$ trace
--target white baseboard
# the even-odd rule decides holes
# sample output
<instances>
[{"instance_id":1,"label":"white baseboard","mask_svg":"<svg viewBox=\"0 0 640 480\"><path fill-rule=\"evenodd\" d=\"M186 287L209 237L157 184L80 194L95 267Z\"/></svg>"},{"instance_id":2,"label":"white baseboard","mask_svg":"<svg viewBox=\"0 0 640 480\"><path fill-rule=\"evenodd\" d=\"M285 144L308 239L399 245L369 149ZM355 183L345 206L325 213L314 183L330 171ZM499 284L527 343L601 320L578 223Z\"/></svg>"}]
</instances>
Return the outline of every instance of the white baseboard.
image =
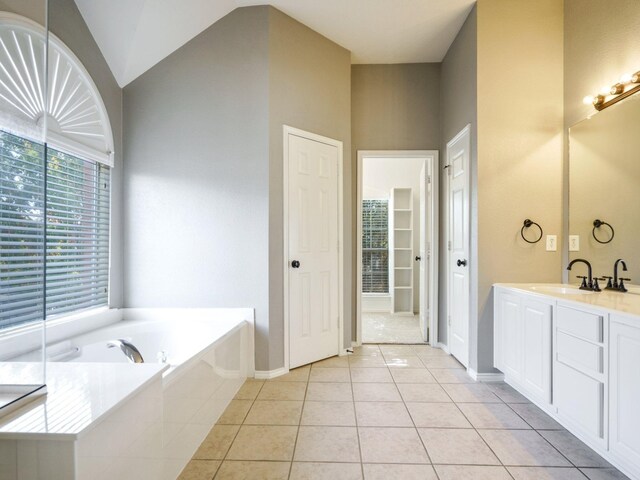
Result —
<instances>
[{"instance_id":1,"label":"white baseboard","mask_svg":"<svg viewBox=\"0 0 640 480\"><path fill-rule=\"evenodd\" d=\"M500 372L490 373L479 373L472 369L468 367L467 372L471 378L475 380L480 382L491 383L495 383L504 381L504 374Z\"/></svg>"},{"instance_id":2,"label":"white baseboard","mask_svg":"<svg viewBox=\"0 0 640 480\"><path fill-rule=\"evenodd\" d=\"M266 380L278 377L288 373L289 369L285 367L282 367L277 369L266 371L255 371L255 379L262 379Z\"/></svg>"},{"instance_id":3,"label":"white baseboard","mask_svg":"<svg viewBox=\"0 0 640 480\"><path fill-rule=\"evenodd\" d=\"M353 341L351 343L352 348L361 346L362 344L361 342Z\"/></svg>"},{"instance_id":4,"label":"white baseboard","mask_svg":"<svg viewBox=\"0 0 640 480\"><path fill-rule=\"evenodd\" d=\"M443 350L445 353L450 354L450 352L447 345L444 344L440 342L439 342L434 345L434 346Z\"/></svg>"}]
</instances>

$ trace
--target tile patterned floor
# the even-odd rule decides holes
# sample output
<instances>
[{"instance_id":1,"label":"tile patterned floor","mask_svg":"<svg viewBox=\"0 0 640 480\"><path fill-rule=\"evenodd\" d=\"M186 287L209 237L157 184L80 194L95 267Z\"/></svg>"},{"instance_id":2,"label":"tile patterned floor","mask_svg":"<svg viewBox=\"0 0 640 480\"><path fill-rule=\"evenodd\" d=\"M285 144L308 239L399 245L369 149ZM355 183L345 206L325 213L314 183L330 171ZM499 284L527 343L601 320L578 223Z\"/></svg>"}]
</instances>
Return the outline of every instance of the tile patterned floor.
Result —
<instances>
[{"instance_id":1,"label":"tile patterned floor","mask_svg":"<svg viewBox=\"0 0 640 480\"><path fill-rule=\"evenodd\" d=\"M362 312L362 334L364 343L392 344L417 344L424 343L419 324L419 316L397 315L386 313L378 313Z\"/></svg>"},{"instance_id":2,"label":"tile patterned floor","mask_svg":"<svg viewBox=\"0 0 640 480\"><path fill-rule=\"evenodd\" d=\"M393 479L452 480L618 480L627 478L508 385L475 383L453 358L426 345L364 345L348 357L334 357L292 371L287 375L268 381L247 380L180 476L180 480L243 479L274 480L278 479L385 480Z\"/></svg>"}]
</instances>

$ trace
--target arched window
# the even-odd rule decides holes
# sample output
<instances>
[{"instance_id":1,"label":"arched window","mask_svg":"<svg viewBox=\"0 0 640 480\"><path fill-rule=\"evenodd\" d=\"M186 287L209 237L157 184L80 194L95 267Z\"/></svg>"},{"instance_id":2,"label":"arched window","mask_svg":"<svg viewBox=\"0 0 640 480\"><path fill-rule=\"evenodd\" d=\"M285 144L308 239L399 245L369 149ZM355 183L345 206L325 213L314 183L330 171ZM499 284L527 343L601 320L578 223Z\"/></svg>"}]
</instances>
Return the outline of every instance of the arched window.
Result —
<instances>
[{"instance_id":1,"label":"arched window","mask_svg":"<svg viewBox=\"0 0 640 480\"><path fill-rule=\"evenodd\" d=\"M110 169L113 165L113 138L105 106L93 81L81 63L63 42L32 20L0 11L0 329L14 327L29 322L108 304Z\"/></svg>"}]
</instances>

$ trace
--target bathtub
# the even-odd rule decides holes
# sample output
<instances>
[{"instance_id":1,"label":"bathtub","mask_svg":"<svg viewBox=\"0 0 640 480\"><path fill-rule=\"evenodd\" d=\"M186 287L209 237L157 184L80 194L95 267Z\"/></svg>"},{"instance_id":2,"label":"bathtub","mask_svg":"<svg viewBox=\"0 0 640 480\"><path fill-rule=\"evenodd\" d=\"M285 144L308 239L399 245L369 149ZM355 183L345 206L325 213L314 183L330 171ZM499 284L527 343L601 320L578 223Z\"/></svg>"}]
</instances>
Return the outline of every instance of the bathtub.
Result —
<instances>
[{"instance_id":1,"label":"bathtub","mask_svg":"<svg viewBox=\"0 0 640 480\"><path fill-rule=\"evenodd\" d=\"M160 403L161 420L153 424L148 422L140 431L139 438L132 438L132 429L123 422L113 422L103 436L98 429L89 435L91 441L79 442L75 449L76 479L141 478L175 480L198 448L247 377L254 374L253 323L254 314L252 309L123 309L121 320L109 325L62 340L47 346L47 360L56 364L88 364L131 363L119 348L108 348L107 343L112 340L124 339L136 346L146 363L166 364L155 398L148 391L144 400L136 399L137 405L130 407L123 401L121 418L135 418L133 412L153 403ZM136 444L144 446L138 455L130 455ZM14 358L20 361L29 360L28 355ZM117 471L110 470L105 466L117 466ZM114 428L123 430L117 433Z\"/></svg>"}]
</instances>

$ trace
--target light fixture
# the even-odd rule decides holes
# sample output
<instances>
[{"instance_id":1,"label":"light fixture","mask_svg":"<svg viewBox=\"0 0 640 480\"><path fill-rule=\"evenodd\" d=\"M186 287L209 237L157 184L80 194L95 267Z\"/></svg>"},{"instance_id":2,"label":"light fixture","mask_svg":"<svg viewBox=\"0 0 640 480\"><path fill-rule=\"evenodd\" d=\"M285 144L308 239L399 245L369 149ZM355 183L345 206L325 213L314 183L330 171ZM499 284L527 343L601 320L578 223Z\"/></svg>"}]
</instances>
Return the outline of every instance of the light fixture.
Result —
<instances>
[{"instance_id":1,"label":"light fixture","mask_svg":"<svg viewBox=\"0 0 640 480\"><path fill-rule=\"evenodd\" d=\"M585 96L582 103L591 104L599 111L612 105L627 97L640 91L640 70L632 74L627 73L621 76L619 81L610 87L603 87L597 95L591 96Z\"/></svg>"}]
</instances>

